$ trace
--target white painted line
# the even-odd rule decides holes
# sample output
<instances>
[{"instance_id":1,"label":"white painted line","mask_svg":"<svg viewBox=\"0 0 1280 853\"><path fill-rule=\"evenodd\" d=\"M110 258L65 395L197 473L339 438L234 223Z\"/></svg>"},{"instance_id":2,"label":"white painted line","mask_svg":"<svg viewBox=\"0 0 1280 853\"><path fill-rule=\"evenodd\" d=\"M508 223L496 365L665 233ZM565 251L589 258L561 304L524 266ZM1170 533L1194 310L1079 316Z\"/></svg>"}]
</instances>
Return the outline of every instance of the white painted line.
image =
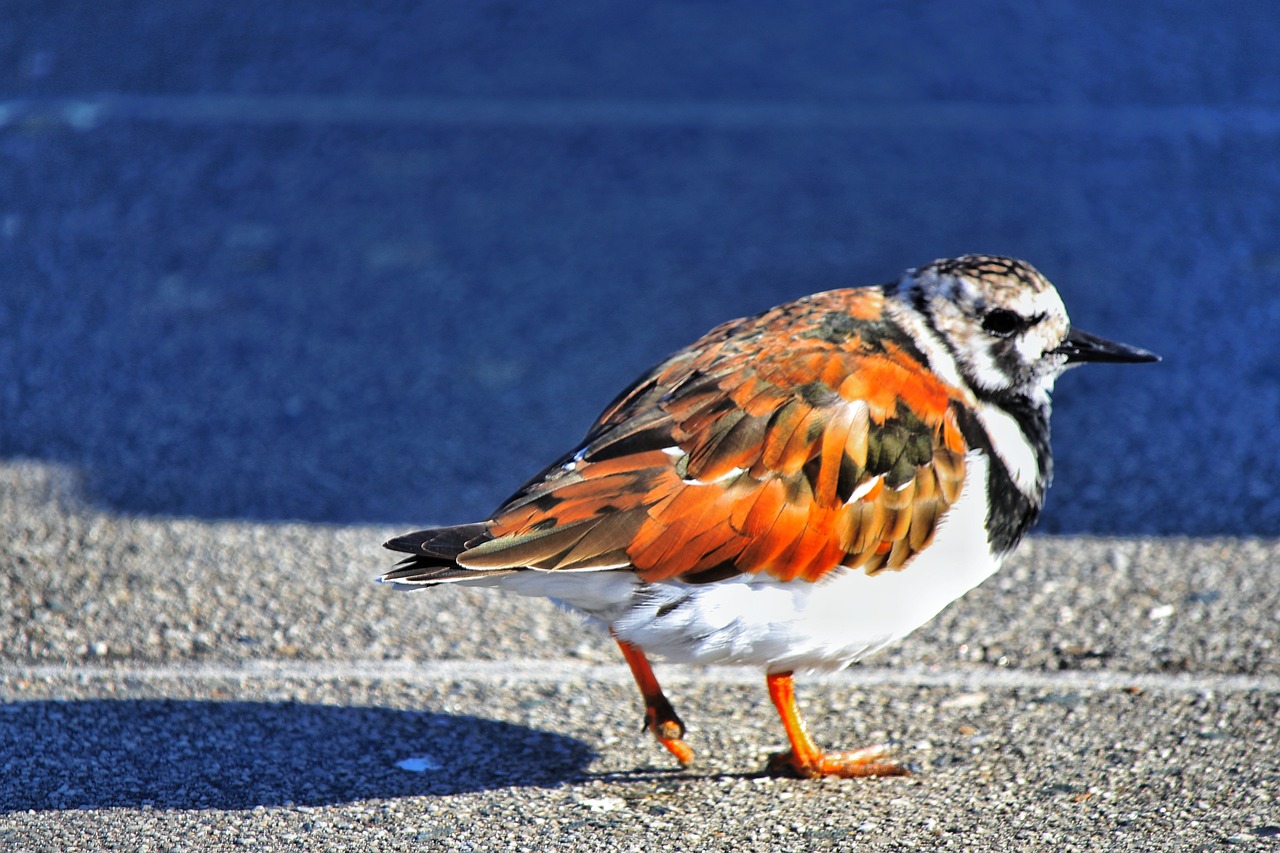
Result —
<instances>
[{"instance_id":1,"label":"white painted line","mask_svg":"<svg viewBox=\"0 0 1280 853\"><path fill-rule=\"evenodd\" d=\"M1007 134L1013 131L1091 131L1113 136L1196 136L1215 139L1226 133L1280 134L1280 108L1251 105L1099 106L1067 104L1024 105L971 102L804 104L781 102L686 101L630 101L587 99L535 99L202 94L156 95L104 93L79 97L13 99L0 101L0 127L32 119L88 130L107 122L138 120L180 124L333 125L539 126L601 126L623 128L693 127L725 130L812 129L866 130L921 129Z\"/></svg>"},{"instance_id":2,"label":"white painted line","mask_svg":"<svg viewBox=\"0 0 1280 853\"><path fill-rule=\"evenodd\" d=\"M441 660L418 663L372 661L299 662L295 661L156 665L152 666L56 665L0 665L0 687L15 680L75 680L81 682L267 680L323 681L356 679L424 684L448 681L518 684L572 682L630 683L632 676L626 666L593 664L569 660L521 660L503 661ZM1104 671L1074 671L1056 672L1012 669L911 667L897 669L856 667L836 675L807 677L803 680L833 682L858 687L890 686L1006 689L1109 690L1136 688L1145 691L1185 694L1258 692L1280 693L1280 675L1169 674ZM756 684L764 680L761 671L742 667L696 667L658 664L659 676L664 683Z\"/></svg>"}]
</instances>

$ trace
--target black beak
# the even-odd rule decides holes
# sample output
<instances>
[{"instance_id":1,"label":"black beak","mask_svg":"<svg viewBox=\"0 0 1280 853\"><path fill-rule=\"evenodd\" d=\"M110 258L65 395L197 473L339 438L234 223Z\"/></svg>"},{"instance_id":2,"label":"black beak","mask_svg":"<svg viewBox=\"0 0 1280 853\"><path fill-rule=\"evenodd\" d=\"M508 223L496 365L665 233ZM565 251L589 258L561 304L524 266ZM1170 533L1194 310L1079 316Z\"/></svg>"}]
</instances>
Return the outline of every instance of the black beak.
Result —
<instances>
[{"instance_id":1,"label":"black beak","mask_svg":"<svg viewBox=\"0 0 1280 853\"><path fill-rule=\"evenodd\" d=\"M1126 363L1159 362L1161 357L1153 353L1136 347L1111 341L1073 328L1063 343L1051 352L1067 355L1067 363L1099 362Z\"/></svg>"}]
</instances>

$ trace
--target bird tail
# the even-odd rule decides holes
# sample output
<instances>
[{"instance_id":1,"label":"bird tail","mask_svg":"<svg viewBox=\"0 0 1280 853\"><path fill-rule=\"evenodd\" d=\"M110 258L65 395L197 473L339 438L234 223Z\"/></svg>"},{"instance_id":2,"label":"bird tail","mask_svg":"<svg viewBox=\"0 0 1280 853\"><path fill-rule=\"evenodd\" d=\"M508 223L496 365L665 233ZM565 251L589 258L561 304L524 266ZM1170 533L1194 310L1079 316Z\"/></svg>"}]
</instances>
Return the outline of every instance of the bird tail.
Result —
<instances>
[{"instance_id":1,"label":"bird tail","mask_svg":"<svg viewBox=\"0 0 1280 853\"><path fill-rule=\"evenodd\" d=\"M517 569L475 570L461 567L456 559L465 551L490 539L487 524L475 523L447 527L431 528L396 537L383 544L387 549L410 555L377 579L381 582L394 584L399 588L409 589L507 574Z\"/></svg>"}]
</instances>

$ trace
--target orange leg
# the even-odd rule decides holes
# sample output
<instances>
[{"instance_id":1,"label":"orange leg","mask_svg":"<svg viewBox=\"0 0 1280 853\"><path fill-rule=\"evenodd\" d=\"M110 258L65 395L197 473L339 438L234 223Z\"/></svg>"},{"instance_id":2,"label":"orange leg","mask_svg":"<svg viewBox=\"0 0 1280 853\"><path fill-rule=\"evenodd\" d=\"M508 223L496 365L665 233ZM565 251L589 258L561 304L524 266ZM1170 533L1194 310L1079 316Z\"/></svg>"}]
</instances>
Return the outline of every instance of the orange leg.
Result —
<instances>
[{"instance_id":1,"label":"orange leg","mask_svg":"<svg viewBox=\"0 0 1280 853\"><path fill-rule=\"evenodd\" d=\"M682 766L688 766L693 761L694 752L684 741L685 727L664 694L646 657L639 647L614 637L630 668L643 696L645 704L645 726L667 750L671 752Z\"/></svg>"},{"instance_id":2,"label":"orange leg","mask_svg":"<svg viewBox=\"0 0 1280 853\"><path fill-rule=\"evenodd\" d=\"M812 741L796 706L793 677L791 672L766 675L770 697L778 711L792 747L789 751L772 755L768 765L768 772L773 775L797 775L810 778L822 776L856 777L908 775L909 771L900 764L882 759L890 751L887 746L875 746L852 751L823 753Z\"/></svg>"}]
</instances>

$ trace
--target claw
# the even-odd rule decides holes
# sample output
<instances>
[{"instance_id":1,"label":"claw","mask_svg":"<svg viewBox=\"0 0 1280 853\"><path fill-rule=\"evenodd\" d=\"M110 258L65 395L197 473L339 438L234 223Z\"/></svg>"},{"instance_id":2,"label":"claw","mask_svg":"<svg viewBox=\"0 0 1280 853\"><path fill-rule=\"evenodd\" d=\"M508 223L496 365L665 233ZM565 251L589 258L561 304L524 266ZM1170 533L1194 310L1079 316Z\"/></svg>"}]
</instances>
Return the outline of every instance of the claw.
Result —
<instances>
[{"instance_id":1,"label":"claw","mask_svg":"<svg viewBox=\"0 0 1280 853\"><path fill-rule=\"evenodd\" d=\"M845 778L909 775L910 769L894 761L882 760L892 751L888 745L878 745L850 751L825 753L819 750L810 737L796 706L792 673L786 672L766 676L770 695L778 711L792 746L791 750L774 754L770 757L766 770L769 775L814 778L822 776L835 776Z\"/></svg>"},{"instance_id":2,"label":"claw","mask_svg":"<svg viewBox=\"0 0 1280 853\"><path fill-rule=\"evenodd\" d=\"M776 753L770 756L766 769L767 775L806 778L816 778L822 776L834 776L846 778L905 776L912 772L906 766L894 761L877 760L892 752L887 745L876 745L851 751L820 753L803 761L796 758L794 750Z\"/></svg>"},{"instance_id":3,"label":"claw","mask_svg":"<svg viewBox=\"0 0 1280 853\"><path fill-rule=\"evenodd\" d=\"M643 652L637 647L615 637L642 693L645 703L645 713L642 727L649 730L663 747L673 755L682 767L688 767L693 761L695 753L683 739L686 728L663 693Z\"/></svg>"}]
</instances>

